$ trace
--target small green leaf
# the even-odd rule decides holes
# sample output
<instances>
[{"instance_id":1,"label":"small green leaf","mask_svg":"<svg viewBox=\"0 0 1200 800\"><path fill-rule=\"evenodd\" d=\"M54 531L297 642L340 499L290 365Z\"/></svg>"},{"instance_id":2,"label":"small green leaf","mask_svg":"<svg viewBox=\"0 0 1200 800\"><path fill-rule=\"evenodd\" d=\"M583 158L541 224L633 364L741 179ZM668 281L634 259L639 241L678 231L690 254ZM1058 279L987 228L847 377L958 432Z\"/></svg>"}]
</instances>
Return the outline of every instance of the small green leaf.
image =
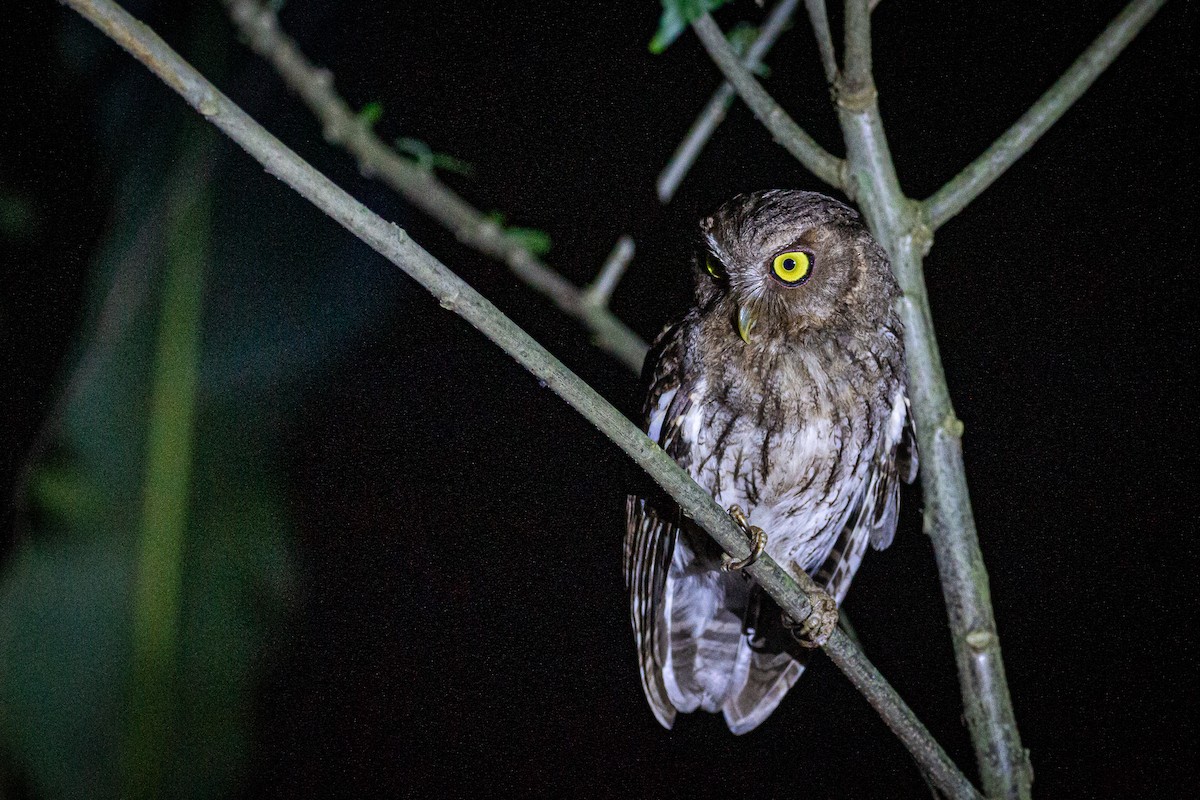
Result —
<instances>
[{"instance_id":1,"label":"small green leaf","mask_svg":"<svg viewBox=\"0 0 1200 800\"><path fill-rule=\"evenodd\" d=\"M748 22L742 21L732 28L726 36L733 50L740 56L744 57L759 34L758 27ZM764 79L769 77L771 73L770 68L762 63L758 63L750 72Z\"/></svg>"},{"instance_id":2,"label":"small green leaf","mask_svg":"<svg viewBox=\"0 0 1200 800\"><path fill-rule=\"evenodd\" d=\"M650 53L659 54L675 41L688 25L705 14L719 8L731 0L661 0L663 10L657 32L649 44Z\"/></svg>"},{"instance_id":3,"label":"small green leaf","mask_svg":"<svg viewBox=\"0 0 1200 800\"><path fill-rule=\"evenodd\" d=\"M485 219L501 227L504 226L506 219L506 215L501 212L492 210L485 215Z\"/></svg>"},{"instance_id":4,"label":"small green leaf","mask_svg":"<svg viewBox=\"0 0 1200 800\"><path fill-rule=\"evenodd\" d=\"M423 141L409 137L399 137L393 142L397 151L412 158L422 169L429 170L433 169L434 154L431 148Z\"/></svg>"},{"instance_id":5,"label":"small green leaf","mask_svg":"<svg viewBox=\"0 0 1200 800\"><path fill-rule=\"evenodd\" d=\"M473 173L473 168L471 164L446 154L434 152L425 142L411 137L401 137L395 140L394 145L397 151L413 158L419 167L426 170L432 170L439 169L463 175L469 175Z\"/></svg>"},{"instance_id":6,"label":"small green leaf","mask_svg":"<svg viewBox=\"0 0 1200 800\"><path fill-rule=\"evenodd\" d=\"M519 227L505 228L505 233L508 237L517 241L526 249L536 255L542 256L548 253L552 246L552 240L548 233L539 229Z\"/></svg>"},{"instance_id":7,"label":"small green leaf","mask_svg":"<svg viewBox=\"0 0 1200 800\"><path fill-rule=\"evenodd\" d=\"M368 128L373 128L383 115L383 105L378 101L372 101L363 106L357 115L359 120Z\"/></svg>"},{"instance_id":8,"label":"small green leaf","mask_svg":"<svg viewBox=\"0 0 1200 800\"><path fill-rule=\"evenodd\" d=\"M743 21L734 26L727 34L727 38L733 50L740 56L745 56L749 48L758 37L758 28L754 25L748 22Z\"/></svg>"},{"instance_id":9,"label":"small green leaf","mask_svg":"<svg viewBox=\"0 0 1200 800\"><path fill-rule=\"evenodd\" d=\"M472 164L447 154L439 153L432 153L432 164L434 168L465 176L471 176L474 172L474 168Z\"/></svg>"}]
</instances>

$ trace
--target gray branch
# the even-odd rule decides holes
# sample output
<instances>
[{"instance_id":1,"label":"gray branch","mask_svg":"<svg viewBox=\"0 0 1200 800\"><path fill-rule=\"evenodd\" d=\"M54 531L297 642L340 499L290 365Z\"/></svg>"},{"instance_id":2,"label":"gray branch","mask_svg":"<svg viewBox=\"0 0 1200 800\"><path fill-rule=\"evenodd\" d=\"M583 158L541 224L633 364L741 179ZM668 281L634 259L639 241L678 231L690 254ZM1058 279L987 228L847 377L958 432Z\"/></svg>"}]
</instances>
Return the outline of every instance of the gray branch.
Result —
<instances>
[{"instance_id":1,"label":"gray branch","mask_svg":"<svg viewBox=\"0 0 1200 800\"><path fill-rule=\"evenodd\" d=\"M286 147L209 83L156 35L109 0L65 0L75 9L162 79L200 113L276 176L427 289L441 306L458 314L532 373L595 426L645 470L725 551L738 558L748 557L751 547L727 513L666 454L629 420L490 303L415 242L403 230L377 216ZM868 699L940 788L951 797L976 798L980 796L885 680L841 630L836 630L824 650ZM746 569L794 620L807 618L812 606L791 575L765 554Z\"/></svg>"},{"instance_id":2,"label":"gray branch","mask_svg":"<svg viewBox=\"0 0 1200 800\"><path fill-rule=\"evenodd\" d=\"M629 235L622 235L615 244L596 277L583 293L582 299L585 307L604 309L608 304L613 291L628 267L635 253L635 243Z\"/></svg>"},{"instance_id":3,"label":"gray branch","mask_svg":"<svg viewBox=\"0 0 1200 800\"><path fill-rule=\"evenodd\" d=\"M727 113L735 95L735 88L726 81L718 88L689 131L658 178L656 186L659 200L664 204L670 202L682 181ZM758 68L778 37L788 25L799 0L783 0L774 6L764 21L755 40L746 51L742 63L749 72Z\"/></svg>"},{"instance_id":4,"label":"gray branch","mask_svg":"<svg viewBox=\"0 0 1200 800\"><path fill-rule=\"evenodd\" d=\"M827 82L832 85L835 81L838 73L836 57L833 45L825 0L805 0L807 10L817 43L821 62Z\"/></svg>"},{"instance_id":5,"label":"gray branch","mask_svg":"<svg viewBox=\"0 0 1200 800\"><path fill-rule=\"evenodd\" d=\"M1134 0L1118 15L1051 88L1038 99L1032 107L983 153L954 178L924 202L931 229L935 230L960 212L1031 148L1042 135L1073 105L1163 5L1166 0Z\"/></svg>"},{"instance_id":6,"label":"gray branch","mask_svg":"<svg viewBox=\"0 0 1200 800\"><path fill-rule=\"evenodd\" d=\"M904 323L910 394L916 423L926 508L926 528L932 540L946 603L966 716L985 792L989 798L1029 799L1031 775L1016 723L1004 670L988 584L967 487L961 447L962 428L951 405L924 284L922 258L932 239L913 202L901 192L883 126L870 67L870 18L865 0L846 0L846 79L836 85L838 113L847 146L849 170L855 185L854 194L875 235L888 251L904 295L898 307Z\"/></svg>"},{"instance_id":7,"label":"gray branch","mask_svg":"<svg viewBox=\"0 0 1200 800\"><path fill-rule=\"evenodd\" d=\"M342 147L357 159L363 174L376 175L411 203L441 223L467 245L507 265L517 277L590 330L598 347L615 356L636 373L640 372L648 347L638 336L605 307L585 304L582 291L556 272L495 223L441 182L432 172L406 159L380 140L335 90L331 73L312 64L292 40L281 30L275 13L255 0L224 0L230 16L251 47L271 65L322 124L326 141Z\"/></svg>"},{"instance_id":8,"label":"gray branch","mask_svg":"<svg viewBox=\"0 0 1200 800\"><path fill-rule=\"evenodd\" d=\"M711 58L753 113L779 143L816 176L831 186L843 188L842 170L845 162L827 152L784 111L744 66L711 16L706 14L691 24Z\"/></svg>"},{"instance_id":9,"label":"gray branch","mask_svg":"<svg viewBox=\"0 0 1200 800\"><path fill-rule=\"evenodd\" d=\"M872 73L872 51L870 35L870 11L867 3L856 0L846 0L844 16L844 51L843 90L862 92L871 90L873 82Z\"/></svg>"}]
</instances>

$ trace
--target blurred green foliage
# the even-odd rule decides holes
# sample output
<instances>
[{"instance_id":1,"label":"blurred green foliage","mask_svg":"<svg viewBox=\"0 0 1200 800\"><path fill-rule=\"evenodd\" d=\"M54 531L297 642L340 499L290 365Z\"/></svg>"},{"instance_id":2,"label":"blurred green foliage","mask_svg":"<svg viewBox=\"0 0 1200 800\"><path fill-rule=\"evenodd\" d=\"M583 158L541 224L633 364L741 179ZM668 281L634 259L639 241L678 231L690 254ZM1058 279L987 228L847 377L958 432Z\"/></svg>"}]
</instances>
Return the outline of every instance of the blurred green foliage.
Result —
<instances>
[{"instance_id":1,"label":"blurred green foliage","mask_svg":"<svg viewBox=\"0 0 1200 800\"><path fill-rule=\"evenodd\" d=\"M743 21L731 28L727 34L727 38L735 53L741 56L745 55L759 34L759 28L751 23ZM762 63L758 63L751 72L759 77L766 78L770 77L770 68Z\"/></svg>"},{"instance_id":2,"label":"blurred green foliage","mask_svg":"<svg viewBox=\"0 0 1200 800\"><path fill-rule=\"evenodd\" d=\"M139 185L138 211L119 224L97 267L104 290L94 300L92 335L82 349L55 423L58 432L31 473L21 545L6 568L0 588L0 722L5 754L39 797L219 796L230 792L248 751L253 689L267 629L282 624L288 597L287 521L267 431L250 429L242 409L218 392L202 391L200 380L204 275L208 267L211 232L213 133L188 126L164 181Z\"/></svg>"},{"instance_id":3,"label":"blurred green foliage","mask_svg":"<svg viewBox=\"0 0 1200 800\"><path fill-rule=\"evenodd\" d=\"M660 54L676 40L691 23L705 14L714 11L731 0L661 0L662 10L658 29L649 44L649 49L652 53Z\"/></svg>"},{"instance_id":4,"label":"blurred green foliage","mask_svg":"<svg viewBox=\"0 0 1200 800\"><path fill-rule=\"evenodd\" d=\"M552 249L552 239L546 231L539 229L526 227L508 226L506 215L498 211L490 211L484 217L499 226L507 236L535 255L544 256Z\"/></svg>"},{"instance_id":5,"label":"blurred green foliage","mask_svg":"<svg viewBox=\"0 0 1200 800\"><path fill-rule=\"evenodd\" d=\"M356 268L374 257L321 218L223 140L150 75L79 19L67 19L62 46L81 81L96 80L98 141L113 185L110 229L90 267L84 322L18 497L17 541L0 571L0 792L35 797L215 797L232 795L251 755L256 687L285 632L298 595L287 499L285 448L306 381L318 380L337 352L397 301L379 271ZM188 11L193 63L219 79L229 32L215 3ZM0 211L19 221L28 215L11 203Z\"/></svg>"},{"instance_id":6,"label":"blurred green foliage","mask_svg":"<svg viewBox=\"0 0 1200 800\"><path fill-rule=\"evenodd\" d=\"M359 120L369 129L373 128L382 118L383 114L383 107L381 102L375 101L371 101L364 105L359 111L357 116Z\"/></svg>"},{"instance_id":7,"label":"blurred green foliage","mask_svg":"<svg viewBox=\"0 0 1200 800\"><path fill-rule=\"evenodd\" d=\"M428 170L442 170L466 176L473 174L474 170L472 165L455 157L442 153L435 152L426 142L410 137L399 137L394 142L394 146L398 152L411 157L422 168Z\"/></svg>"}]
</instances>

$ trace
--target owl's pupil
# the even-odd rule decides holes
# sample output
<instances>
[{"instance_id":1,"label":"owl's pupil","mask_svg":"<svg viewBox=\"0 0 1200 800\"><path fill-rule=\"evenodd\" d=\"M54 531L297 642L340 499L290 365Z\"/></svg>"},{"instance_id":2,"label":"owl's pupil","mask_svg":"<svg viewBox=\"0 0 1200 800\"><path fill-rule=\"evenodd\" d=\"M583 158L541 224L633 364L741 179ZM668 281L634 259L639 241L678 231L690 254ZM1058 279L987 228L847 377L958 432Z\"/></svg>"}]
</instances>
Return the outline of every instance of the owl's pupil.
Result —
<instances>
[{"instance_id":1,"label":"owl's pupil","mask_svg":"<svg viewBox=\"0 0 1200 800\"><path fill-rule=\"evenodd\" d=\"M796 268L796 263L795 259L789 258L783 261L785 270L791 271Z\"/></svg>"}]
</instances>

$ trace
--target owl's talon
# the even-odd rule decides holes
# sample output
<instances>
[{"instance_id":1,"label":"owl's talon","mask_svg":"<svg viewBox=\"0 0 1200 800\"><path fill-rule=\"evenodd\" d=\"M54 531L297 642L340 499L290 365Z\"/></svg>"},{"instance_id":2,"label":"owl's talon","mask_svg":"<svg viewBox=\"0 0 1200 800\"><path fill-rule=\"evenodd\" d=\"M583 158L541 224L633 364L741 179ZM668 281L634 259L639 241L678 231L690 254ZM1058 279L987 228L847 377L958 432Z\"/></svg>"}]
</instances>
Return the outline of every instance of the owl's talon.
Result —
<instances>
[{"instance_id":1,"label":"owl's talon","mask_svg":"<svg viewBox=\"0 0 1200 800\"><path fill-rule=\"evenodd\" d=\"M828 641L838 624L839 613L836 601L823 589L816 584L805 572L801 571L798 583L809 599L811 608L809 615L799 622L793 620L784 613L783 624L802 647L813 649L821 647Z\"/></svg>"},{"instance_id":2,"label":"owl's talon","mask_svg":"<svg viewBox=\"0 0 1200 800\"><path fill-rule=\"evenodd\" d=\"M760 528L750 525L749 521L738 505L732 505L729 510L730 516L751 542L751 553L745 559L735 559L727 554L723 555L722 571L737 571L745 568L756 562L763 552L767 541L766 533Z\"/></svg>"}]
</instances>

